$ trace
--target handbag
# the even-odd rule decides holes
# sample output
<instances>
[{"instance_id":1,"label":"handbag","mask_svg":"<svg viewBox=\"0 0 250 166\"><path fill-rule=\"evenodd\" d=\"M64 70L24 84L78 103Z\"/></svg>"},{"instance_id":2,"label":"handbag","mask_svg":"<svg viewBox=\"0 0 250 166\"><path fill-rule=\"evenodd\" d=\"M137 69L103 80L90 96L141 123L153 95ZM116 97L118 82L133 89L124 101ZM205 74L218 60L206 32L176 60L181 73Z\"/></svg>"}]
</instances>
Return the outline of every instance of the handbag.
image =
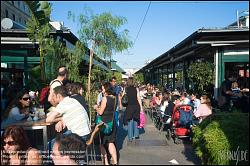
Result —
<instances>
[{"instance_id":1,"label":"handbag","mask_svg":"<svg viewBox=\"0 0 250 166\"><path fill-rule=\"evenodd\" d=\"M101 132L106 135L108 135L112 132L113 126L114 113L113 114L112 118L113 117L111 121L109 122L103 122L105 123L104 124L101 128ZM101 123L102 121L103 123L102 118L102 117L101 115L97 115L95 122L97 124ZM115 100L114 109L113 113L114 111L115 112L116 101L116 97Z\"/></svg>"},{"instance_id":2,"label":"handbag","mask_svg":"<svg viewBox=\"0 0 250 166\"><path fill-rule=\"evenodd\" d=\"M145 113L144 112L140 112L140 122L139 126L136 127L139 128L144 128L145 124L146 124L146 120Z\"/></svg>"},{"instance_id":3,"label":"handbag","mask_svg":"<svg viewBox=\"0 0 250 166\"><path fill-rule=\"evenodd\" d=\"M126 88L124 91L124 94L123 94L121 102L122 102L122 106L125 107L128 105L128 97L126 92Z\"/></svg>"}]
</instances>

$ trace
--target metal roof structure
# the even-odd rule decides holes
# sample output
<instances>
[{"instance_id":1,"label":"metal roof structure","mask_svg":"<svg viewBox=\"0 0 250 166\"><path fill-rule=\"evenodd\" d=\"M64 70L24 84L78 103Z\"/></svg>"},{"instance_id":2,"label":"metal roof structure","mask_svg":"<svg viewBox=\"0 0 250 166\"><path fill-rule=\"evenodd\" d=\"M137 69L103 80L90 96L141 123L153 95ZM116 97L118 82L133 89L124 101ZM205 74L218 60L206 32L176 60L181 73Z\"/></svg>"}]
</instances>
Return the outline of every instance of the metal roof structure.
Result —
<instances>
[{"instance_id":1,"label":"metal roof structure","mask_svg":"<svg viewBox=\"0 0 250 166\"><path fill-rule=\"evenodd\" d=\"M201 49L204 49L211 46L213 47L218 46L224 46L235 45L239 44L248 46L249 44L249 28L245 27L243 28L235 28L231 29L227 28L221 29L199 29L172 48L163 54L153 60L145 66L138 71L136 72L141 72L145 70L149 69L153 67L160 67L167 64L178 61L179 60L185 57L193 55L198 51Z\"/></svg>"},{"instance_id":2,"label":"metal roof structure","mask_svg":"<svg viewBox=\"0 0 250 166\"><path fill-rule=\"evenodd\" d=\"M1 32L1 54L3 53L2 50L11 50L19 48L24 49L31 48L38 48L38 42L32 42L27 36L27 31L24 29L2 29ZM74 45L79 39L70 31L55 30L50 32L53 36L61 36L65 39L67 40ZM103 69L107 71L111 71L110 70L108 67L108 63L100 58L99 59L96 55L95 58L93 61L94 65L98 65L99 66ZM85 54L84 58L88 63L89 61L89 56ZM1 61L7 61L6 57L4 58L1 57ZM40 61L39 57L37 57L37 61ZM12 61L16 61L12 58L11 57ZM87 50L89 51L90 50L86 47ZM36 63L35 62L34 59L32 62ZM19 59L18 62L20 59L19 57Z\"/></svg>"}]
</instances>

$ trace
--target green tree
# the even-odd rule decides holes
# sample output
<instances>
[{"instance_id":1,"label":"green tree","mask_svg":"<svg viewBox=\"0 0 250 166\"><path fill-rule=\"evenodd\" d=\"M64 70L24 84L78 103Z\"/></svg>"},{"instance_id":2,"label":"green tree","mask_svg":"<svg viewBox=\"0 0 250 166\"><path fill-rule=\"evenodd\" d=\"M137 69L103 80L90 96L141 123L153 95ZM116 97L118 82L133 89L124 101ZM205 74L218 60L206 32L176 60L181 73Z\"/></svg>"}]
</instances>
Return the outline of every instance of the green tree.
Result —
<instances>
[{"instance_id":1,"label":"green tree","mask_svg":"<svg viewBox=\"0 0 250 166\"><path fill-rule=\"evenodd\" d=\"M105 13L99 14L94 15L91 11L86 8L86 14L80 14L78 18L78 22L80 25L80 29L78 32L80 39L86 47L90 48L90 54L88 79L87 98L89 104L90 102L91 75L94 54L103 57L104 59L111 58L111 55L117 52L121 52L132 46L132 42L128 38L128 30L119 31L121 26L126 23L127 19L123 17L113 16L112 17L111 13ZM75 16L69 11L67 15L75 21Z\"/></svg>"},{"instance_id":2,"label":"green tree","mask_svg":"<svg viewBox=\"0 0 250 166\"><path fill-rule=\"evenodd\" d=\"M206 86L208 86L213 83L214 77L214 67L213 63L207 62L194 62L196 63L192 63L188 69L188 71L187 73L190 80L196 85L197 89L199 92L203 92L203 91Z\"/></svg>"},{"instance_id":3,"label":"green tree","mask_svg":"<svg viewBox=\"0 0 250 166\"><path fill-rule=\"evenodd\" d=\"M44 57L46 54L46 50L47 48L53 40L50 36L49 34L51 29L51 27L49 23L50 20L51 8L50 4L46 1L23 1L29 8L31 15L31 17L27 23L27 30L29 39L33 42L34 42L38 41L39 45L40 57L41 79L43 81L47 80L46 79L45 74Z\"/></svg>"},{"instance_id":4,"label":"green tree","mask_svg":"<svg viewBox=\"0 0 250 166\"><path fill-rule=\"evenodd\" d=\"M123 82L122 81L122 73L121 73L117 71L116 72L112 72L106 73L106 81L109 81L114 75L116 77L116 81L119 83Z\"/></svg>"},{"instance_id":5,"label":"green tree","mask_svg":"<svg viewBox=\"0 0 250 166\"><path fill-rule=\"evenodd\" d=\"M140 83L138 84L142 84L144 82L144 78L143 73L138 73L133 75L135 82Z\"/></svg>"},{"instance_id":6,"label":"green tree","mask_svg":"<svg viewBox=\"0 0 250 166\"><path fill-rule=\"evenodd\" d=\"M85 48L80 41L76 42L75 46L73 50L68 49L64 44L58 41L55 41L50 33L52 29L49 23L50 20L51 6L47 1L42 1L41 3L38 1L24 1L30 9L31 13L31 19L27 22L27 28L28 36L33 42L38 41L39 45L40 55L40 65L41 77L42 81L50 80L54 78L57 68L61 65L66 65L66 67L69 71L69 79L73 81L83 82L84 77L80 76L79 69L79 65L83 59L85 54Z\"/></svg>"}]
</instances>

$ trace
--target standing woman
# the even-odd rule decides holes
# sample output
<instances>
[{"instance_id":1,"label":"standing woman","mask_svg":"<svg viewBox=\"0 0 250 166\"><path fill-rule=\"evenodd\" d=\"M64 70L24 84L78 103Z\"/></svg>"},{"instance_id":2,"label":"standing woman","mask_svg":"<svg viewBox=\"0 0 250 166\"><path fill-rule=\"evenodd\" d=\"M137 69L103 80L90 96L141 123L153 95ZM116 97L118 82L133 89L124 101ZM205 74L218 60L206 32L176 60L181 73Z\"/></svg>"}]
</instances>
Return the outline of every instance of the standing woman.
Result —
<instances>
[{"instance_id":1,"label":"standing woman","mask_svg":"<svg viewBox=\"0 0 250 166\"><path fill-rule=\"evenodd\" d=\"M7 108L4 113L3 120L1 124L1 128L5 128L8 125L15 123L24 119L28 117L29 115L29 111L31 103L30 96L28 90L22 89L18 94L17 92L16 98L12 101L11 102Z\"/></svg>"},{"instance_id":2,"label":"standing woman","mask_svg":"<svg viewBox=\"0 0 250 166\"><path fill-rule=\"evenodd\" d=\"M111 84L108 82L107 82L103 84L104 95L102 99L100 107L99 108L96 104L94 108L97 112L102 118L103 123L107 123L111 121L113 121L113 123L112 132L109 134L105 134L101 132L101 143L100 148L101 146L101 152L104 158L104 164L107 165L109 164L107 156L107 154L106 150L107 148L113 160L113 164L116 165L117 165L117 153L115 145L116 137L116 124L114 120L114 114L116 110L116 97Z\"/></svg>"},{"instance_id":3,"label":"standing woman","mask_svg":"<svg viewBox=\"0 0 250 166\"><path fill-rule=\"evenodd\" d=\"M138 90L134 85L134 82L132 77L131 77L129 78L128 79L127 86L125 90L126 93L128 98L128 104L126 108L125 115L125 120L128 125L128 141L130 142L134 139L138 139L139 137L139 130L137 127L140 123L140 111L143 111L143 109L140 97Z\"/></svg>"}]
</instances>

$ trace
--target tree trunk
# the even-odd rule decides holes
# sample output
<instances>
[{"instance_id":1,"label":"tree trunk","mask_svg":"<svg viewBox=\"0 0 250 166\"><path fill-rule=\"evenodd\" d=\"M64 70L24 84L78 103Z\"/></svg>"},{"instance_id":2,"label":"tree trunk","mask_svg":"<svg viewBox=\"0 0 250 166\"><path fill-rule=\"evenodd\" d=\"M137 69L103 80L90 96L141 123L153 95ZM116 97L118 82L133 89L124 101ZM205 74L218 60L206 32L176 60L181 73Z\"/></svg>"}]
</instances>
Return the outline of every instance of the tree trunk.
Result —
<instances>
[{"instance_id":1,"label":"tree trunk","mask_svg":"<svg viewBox=\"0 0 250 166\"><path fill-rule=\"evenodd\" d=\"M89 113L90 118L89 116L90 120L90 128L91 126L92 118L91 120L92 114L90 110L92 109L90 109L91 105L91 101L90 100L91 94L90 89L91 91L91 85L90 87L91 83L91 73L93 61L94 53L93 49L94 51L94 44L93 42L92 48L90 50L89 66L88 81L87 95L85 96L87 96L87 100L89 108L90 114Z\"/></svg>"},{"instance_id":2,"label":"tree trunk","mask_svg":"<svg viewBox=\"0 0 250 166\"><path fill-rule=\"evenodd\" d=\"M45 78L44 65L44 61L43 50L40 45L40 62L41 76L41 81L44 82L45 82Z\"/></svg>"}]
</instances>

